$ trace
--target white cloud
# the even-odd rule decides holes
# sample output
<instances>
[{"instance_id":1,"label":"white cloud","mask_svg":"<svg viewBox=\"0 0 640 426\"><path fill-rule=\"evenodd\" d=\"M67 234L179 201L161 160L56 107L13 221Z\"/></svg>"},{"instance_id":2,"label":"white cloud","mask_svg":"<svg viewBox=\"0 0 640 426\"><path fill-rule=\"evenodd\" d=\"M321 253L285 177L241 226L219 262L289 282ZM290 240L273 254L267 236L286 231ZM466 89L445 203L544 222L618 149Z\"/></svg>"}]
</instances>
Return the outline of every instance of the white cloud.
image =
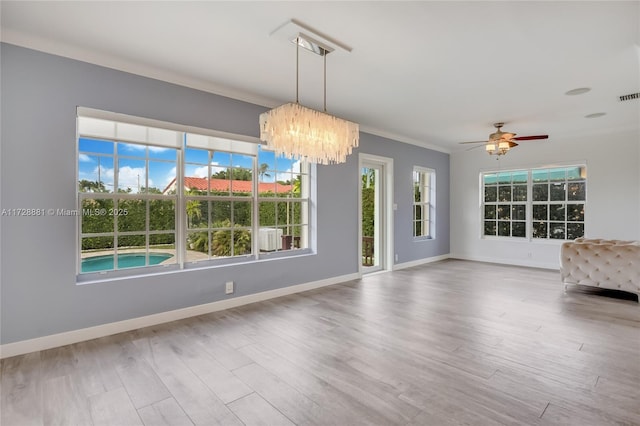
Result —
<instances>
[{"instance_id":1,"label":"white cloud","mask_svg":"<svg viewBox=\"0 0 640 426\"><path fill-rule=\"evenodd\" d=\"M114 169L112 168L108 168L103 166L99 166L94 169L94 175L98 175L100 176L102 181L113 182L114 178ZM99 171L97 170L100 169Z\"/></svg>"},{"instance_id":2,"label":"white cloud","mask_svg":"<svg viewBox=\"0 0 640 426\"><path fill-rule=\"evenodd\" d=\"M289 169L284 172L276 173L276 181L285 181L294 180L300 172L301 166L301 162L302 161L298 160L293 163ZM293 177L292 175L293 172Z\"/></svg>"},{"instance_id":3,"label":"white cloud","mask_svg":"<svg viewBox=\"0 0 640 426\"><path fill-rule=\"evenodd\" d=\"M141 187L145 187L145 170L143 167L137 168L127 166L119 168L119 174L118 178L119 184L119 188L125 190L130 187L132 193L138 193L138 183ZM100 166L100 172L98 175L98 166L93 171L94 180L99 175L101 180L108 190L113 190L114 174L114 169ZM154 184L152 179L149 179L148 186L153 188Z\"/></svg>"},{"instance_id":4,"label":"white cloud","mask_svg":"<svg viewBox=\"0 0 640 426\"><path fill-rule=\"evenodd\" d=\"M198 167L192 172L190 177L194 177L205 178L209 176L209 168L206 166L201 166L203 167ZM211 165L211 174L214 174L220 171L222 171L226 169L226 167L213 167L218 165L218 163L216 162L212 162Z\"/></svg>"},{"instance_id":5,"label":"white cloud","mask_svg":"<svg viewBox=\"0 0 640 426\"><path fill-rule=\"evenodd\" d=\"M119 168L118 183L119 188L125 189L130 187L133 193L138 193L138 187L145 187L145 170L143 167L137 168L128 166L124 166ZM154 185L151 179L149 179L148 184L149 187L153 187Z\"/></svg>"},{"instance_id":6,"label":"white cloud","mask_svg":"<svg viewBox=\"0 0 640 426\"><path fill-rule=\"evenodd\" d=\"M163 152L167 151L169 148L166 148L154 146L149 146L149 151L156 153Z\"/></svg>"},{"instance_id":7,"label":"white cloud","mask_svg":"<svg viewBox=\"0 0 640 426\"><path fill-rule=\"evenodd\" d=\"M165 178L164 186L166 187L169 184L176 178L176 167L173 167L168 173L166 177Z\"/></svg>"},{"instance_id":8,"label":"white cloud","mask_svg":"<svg viewBox=\"0 0 640 426\"><path fill-rule=\"evenodd\" d=\"M296 174L300 173L301 167L301 160L297 160L292 164L291 171Z\"/></svg>"},{"instance_id":9,"label":"white cloud","mask_svg":"<svg viewBox=\"0 0 640 426\"><path fill-rule=\"evenodd\" d=\"M197 177L202 178L207 177L208 173L208 168L207 166L203 166L195 169L192 174L193 174L193 177Z\"/></svg>"},{"instance_id":10,"label":"white cloud","mask_svg":"<svg viewBox=\"0 0 640 426\"><path fill-rule=\"evenodd\" d=\"M124 151L144 151L144 150L147 146L148 145L130 144L124 144L126 145L121 145L124 146ZM169 148L153 146L149 145L148 147L150 152L158 153L167 151Z\"/></svg>"},{"instance_id":11,"label":"white cloud","mask_svg":"<svg viewBox=\"0 0 640 426\"><path fill-rule=\"evenodd\" d=\"M78 158L80 162L93 162L93 159L89 156L85 154L79 154Z\"/></svg>"}]
</instances>

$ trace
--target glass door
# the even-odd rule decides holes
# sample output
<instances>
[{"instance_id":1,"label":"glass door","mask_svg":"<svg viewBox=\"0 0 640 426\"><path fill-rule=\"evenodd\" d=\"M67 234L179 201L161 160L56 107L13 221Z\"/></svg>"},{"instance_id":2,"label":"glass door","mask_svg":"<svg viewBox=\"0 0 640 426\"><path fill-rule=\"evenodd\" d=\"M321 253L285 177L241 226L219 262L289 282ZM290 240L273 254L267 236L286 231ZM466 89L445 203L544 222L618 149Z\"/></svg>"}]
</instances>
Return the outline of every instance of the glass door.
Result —
<instances>
[{"instance_id":1,"label":"glass door","mask_svg":"<svg viewBox=\"0 0 640 426\"><path fill-rule=\"evenodd\" d=\"M384 182L383 181L383 166L379 164L367 163L363 163L361 169L361 224L362 246L361 263L363 273L367 273L377 271L382 269L384 263L382 246L383 228L384 224L383 219L383 210L382 206L383 200L382 194Z\"/></svg>"}]
</instances>

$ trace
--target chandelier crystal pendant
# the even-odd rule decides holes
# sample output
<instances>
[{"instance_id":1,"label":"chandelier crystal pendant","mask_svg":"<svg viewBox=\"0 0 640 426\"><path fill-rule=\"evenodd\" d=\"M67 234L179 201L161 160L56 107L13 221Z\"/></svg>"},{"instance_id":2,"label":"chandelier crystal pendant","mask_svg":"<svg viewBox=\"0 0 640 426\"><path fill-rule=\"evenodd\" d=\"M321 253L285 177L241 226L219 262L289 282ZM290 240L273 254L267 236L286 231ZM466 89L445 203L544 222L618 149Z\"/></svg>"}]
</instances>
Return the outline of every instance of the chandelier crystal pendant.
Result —
<instances>
[{"instance_id":1,"label":"chandelier crystal pendant","mask_svg":"<svg viewBox=\"0 0 640 426\"><path fill-rule=\"evenodd\" d=\"M346 162L346 158L359 143L359 125L326 113L326 55L333 51L300 32L294 40L296 47L296 101L282 105L260 115L259 119L260 127L260 139L266 142L268 148L289 158L301 159L318 164L336 164ZM299 47L304 47L324 58L324 112L319 111L300 105L298 101L299 71Z\"/></svg>"}]
</instances>

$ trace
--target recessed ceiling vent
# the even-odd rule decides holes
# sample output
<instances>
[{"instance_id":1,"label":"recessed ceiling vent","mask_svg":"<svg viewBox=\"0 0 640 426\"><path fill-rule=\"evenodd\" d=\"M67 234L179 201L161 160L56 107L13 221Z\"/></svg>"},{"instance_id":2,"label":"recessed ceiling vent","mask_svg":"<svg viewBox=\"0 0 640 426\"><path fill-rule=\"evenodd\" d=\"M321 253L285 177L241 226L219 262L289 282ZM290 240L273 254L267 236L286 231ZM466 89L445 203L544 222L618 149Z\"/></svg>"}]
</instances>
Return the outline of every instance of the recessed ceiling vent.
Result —
<instances>
[{"instance_id":1,"label":"recessed ceiling vent","mask_svg":"<svg viewBox=\"0 0 640 426\"><path fill-rule=\"evenodd\" d=\"M634 93L620 96L620 101L627 101L635 99L640 99L640 92L636 92L638 93Z\"/></svg>"}]
</instances>

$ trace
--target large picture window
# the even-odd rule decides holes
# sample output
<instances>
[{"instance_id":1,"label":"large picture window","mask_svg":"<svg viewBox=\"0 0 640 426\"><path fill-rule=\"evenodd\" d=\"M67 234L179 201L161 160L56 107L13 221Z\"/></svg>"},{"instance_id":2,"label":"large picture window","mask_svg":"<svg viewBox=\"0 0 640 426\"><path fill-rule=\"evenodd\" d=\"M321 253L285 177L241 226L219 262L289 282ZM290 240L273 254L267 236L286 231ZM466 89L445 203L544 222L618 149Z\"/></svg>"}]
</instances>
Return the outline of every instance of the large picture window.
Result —
<instances>
[{"instance_id":1,"label":"large picture window","mask_svg":"<svg viewBox=\"0 0 640 426\"><path fill-rule=\"evenodd\" d=\"M483 236L515 237L520 238L569 240L584 236L584 229L586 198L586 166L571 166L567 167L547 168L482 173L482 199L483 229Z\"/></svg>"},{"instance_id":2,"label":"large picture window","mask_svg":"<svg viewBox=\"0 0 640 426\"><path fill-rule=\"evenodd\" d=\"M87 273L163 264L176 264L176 212L177 198L175 194L163 194L159 188L158 176L168 177L176 171L179 137L176 132L155 129L151 131L141 126L88 118L79 119L78 161L78 189L80 229L80 262L79 273Z\"/></svg>"},{"instance_id":3,"label":"large picture window","mask_svg":"<svg viewBox=\"0 0 640 426\"><path fill-rule=\"evenodd\" d=\"M307 249L309 245L309 167L306 163L275 155L257 143L107 119L78 113L78 163L79 274L110 274L126 269L143 267L179 269L197 262L224 262L255 259L272 253Z\"/></svg>"}]
</instances>

